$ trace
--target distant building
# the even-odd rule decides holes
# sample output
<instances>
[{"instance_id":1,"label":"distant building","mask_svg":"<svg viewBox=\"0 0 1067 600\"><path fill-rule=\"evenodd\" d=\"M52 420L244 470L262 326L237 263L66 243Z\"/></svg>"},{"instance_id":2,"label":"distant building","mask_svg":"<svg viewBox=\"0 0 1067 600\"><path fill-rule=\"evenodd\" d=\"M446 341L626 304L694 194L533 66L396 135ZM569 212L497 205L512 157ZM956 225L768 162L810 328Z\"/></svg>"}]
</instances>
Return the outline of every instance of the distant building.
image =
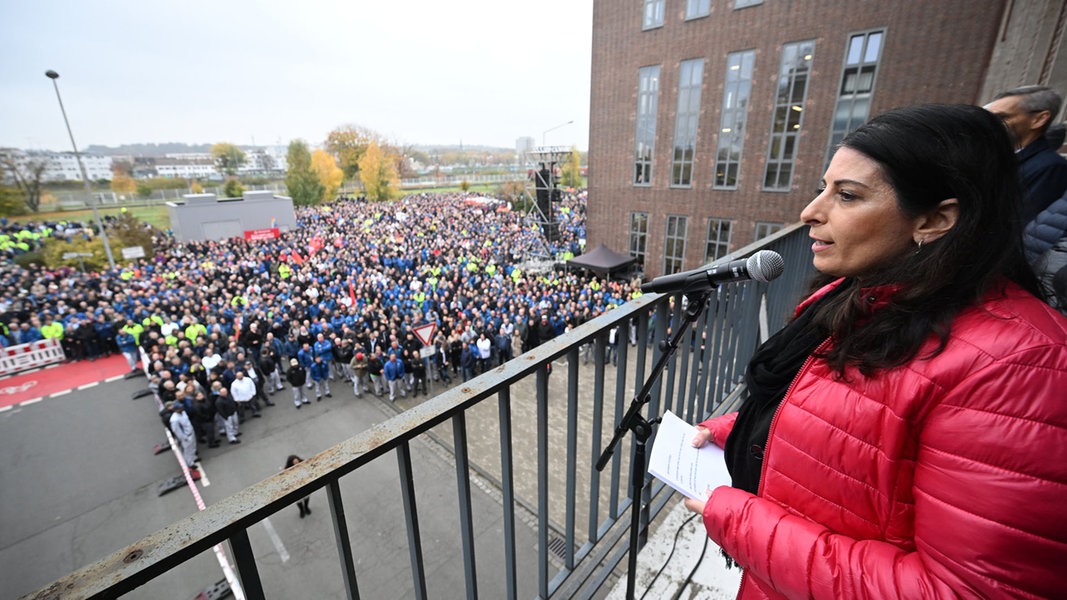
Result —
<instances>
[{"instance_id":1,"label":"distant building","mask_svg":"<svg viewBox=\"0 0 1067 600\"><path fill-rule=\"evenodd\" d=\"M261 148L245 149L246 155L246 162L238 170L238 174L261 175L273 175L284 174L287 169L287 154L284 152L280 152L270 147Z\"/></svg>"},{"instance_id":2,"label":"distant building","mask_svg":"<svg viewBox=\"0 0 1067 600\"><path fill-rule=\"evenodd\" d=\"M222 177L218 171L212 158L196 157L175 158L169 156L155 160L155 175L159 177L191 179L221 179Z\"/></svg>"},{"instance_id":3,"label":"distant building","mask_svg":"<svg viewBox=\"0 0 1067 600\"><path fill-rule=\"evenodd\" d=\"M73 152L38 151L34 150L26 151L15 149L1 149L0 153L7 159L13 160L15 164L22 168L32 161L43 161L47 163L41 179L44 182L81 181L82 177L78 162ZM81 157L90 181L103 180L112 180L112 157L81 153Z\"/></svg>"},{"instance_id":4,"label":"distant building","mask_svg":"<svg viewBox=\"0 0 1067 600\"><path fill-rule=\"evenodd\" d=\"M602 243L635 257L649 277L698 267L797 221L800 210L811 198L835 145L849 132L876 115L894 107L927 102L984 104L999 89L1029 83L1047 84L1067 94L1067 60L1058 60L1067 14L1060 1L961 0L873 2L838 0L646 0L626 2L594 0L589 163L590 170L587 232L590 248Z\"/></svg>"},{"instance_id":5,"label":"distant building","mask_svg":"<svg viewBox=\"0 0 1067 600\"><path fill-rule=\"evenodd\" d=\"M535 141L533 137L526 136L524 137L517 138L516 143L516 152L521 155L527 154L533 151L535 147Z\"/></svg>"}]
</instances>

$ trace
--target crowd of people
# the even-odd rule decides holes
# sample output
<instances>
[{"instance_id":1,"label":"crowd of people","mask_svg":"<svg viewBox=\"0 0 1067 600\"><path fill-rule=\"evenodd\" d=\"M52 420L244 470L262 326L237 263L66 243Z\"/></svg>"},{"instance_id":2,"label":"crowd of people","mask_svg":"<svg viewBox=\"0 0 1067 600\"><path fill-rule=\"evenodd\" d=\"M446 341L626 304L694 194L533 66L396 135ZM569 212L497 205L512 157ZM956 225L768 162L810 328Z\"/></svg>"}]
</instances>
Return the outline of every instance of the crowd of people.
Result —
<instances>
[{"instance_id":1,"label":"crowd of people","mask_svg":"<svg viewBox=\"0 0 1067 600\"><path fill-rule=\"evenodd\" d=\"M605 281L589 273L555 269L528 270L530 255L565 257L580 253L584 233L585 193L567 195L559 205L560 239L549 243L526 214L462 194L417 194L389 204L350 199L321 206L296 208L297 228L274 239L178 242L164 232L156 232L154 255L102 274L69 269L22 268L7 260L0 268L0 312L6 343L24 343L50 337L58 338L70 360L90 360L120 352L132 370L145 367L162 401L172 408L164 417L177 429L214 448L220 430L231 445L240 443L240 425L274 403L271 396L289 386L295 408L333 396L330 385L349 385L357 397L370 392L395 400L398 395L427 393L427 379L464 381L640 294L636 282ZM416 325L436 324L432 354L423 360L424 344L413 334ZM53 224L24 226L42 235L57 231Z\"/></svg>"}]
</instances>

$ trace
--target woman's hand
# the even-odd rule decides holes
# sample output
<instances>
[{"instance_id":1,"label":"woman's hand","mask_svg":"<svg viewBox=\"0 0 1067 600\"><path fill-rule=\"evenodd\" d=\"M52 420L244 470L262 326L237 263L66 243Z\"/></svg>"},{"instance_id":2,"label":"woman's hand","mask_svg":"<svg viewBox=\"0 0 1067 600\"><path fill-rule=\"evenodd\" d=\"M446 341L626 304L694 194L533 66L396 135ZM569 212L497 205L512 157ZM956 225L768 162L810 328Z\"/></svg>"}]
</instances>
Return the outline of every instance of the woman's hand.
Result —
<instances>
[{"instance_id":1,"label":"woman's hand","mask_svg":"<svg viewBox=\"0 0 1067 600\"><path fill-rule=\"evenodd\" d=\"M697 432L694 436L691 442L693 446L698 448L703 446L709 442L711 438L711 431L707 428L698 424L696 427Z\"/></svg>"},{"instance_id":2,"label":"woman's hand","mask_svg":"<svg viewBox=\"0 0 1067 600\"><path fill-rule=\"evenodd\" d=\"M684 502L686 508L692 512L699 514L703 514L707 499L702 500L687 498ZM708 497L710 499L710 491Z\"/></svg>"}]
</instances>

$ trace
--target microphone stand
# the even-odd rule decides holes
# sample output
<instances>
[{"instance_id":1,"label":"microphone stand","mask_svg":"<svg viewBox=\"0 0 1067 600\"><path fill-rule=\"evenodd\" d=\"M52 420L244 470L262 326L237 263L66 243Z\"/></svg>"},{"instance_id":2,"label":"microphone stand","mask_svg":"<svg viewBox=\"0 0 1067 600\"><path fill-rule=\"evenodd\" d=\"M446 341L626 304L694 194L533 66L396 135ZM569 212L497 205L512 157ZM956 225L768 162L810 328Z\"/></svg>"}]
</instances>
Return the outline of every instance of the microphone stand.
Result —
<instances>
[{"instance_id":1,"label":"microphone stand","mask_svg":"<svg viewBox=\"0 0 1067 600\"><path fill-rule=\"evenodd\" d=\"M650 401L652 388L675 353L683 336L690 326L695 323L704 309L710 296L710 289L703 290L685 293L688 304L683 321L671 337L663 342L663 353L655 364L639 392L635 395L627 412L616 428L613 438L596 463L596 471L602 471L611 457L616 446L626 431L632 432L634 441L634 456L631 465L631 490L632 498L626 600L634 599L642 497L647 473L645 444L652 433L652 425L661 421L658 417L650 421L643 418L640 411L643 405Z\"/></svg>"}]
</instances>

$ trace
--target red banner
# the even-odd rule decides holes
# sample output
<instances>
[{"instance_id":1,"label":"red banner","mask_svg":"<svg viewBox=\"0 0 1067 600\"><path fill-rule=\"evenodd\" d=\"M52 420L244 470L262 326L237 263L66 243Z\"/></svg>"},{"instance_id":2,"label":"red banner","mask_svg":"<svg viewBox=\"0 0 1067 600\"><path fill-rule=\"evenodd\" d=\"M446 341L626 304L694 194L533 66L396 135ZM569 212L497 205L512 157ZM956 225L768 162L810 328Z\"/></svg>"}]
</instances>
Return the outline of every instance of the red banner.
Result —
<instances>
[{"instance_id":1,"label":"red banner","mask_svg":"<svg viewBox=\"0 0 1067 600\"><path fill-rule=\"evenodd\" d=\"M244 231L244 236L245 240L250 241L262 240L280 238L280 229L276 228L272 228L253 230L248 230Z\"/></svg>"}]
</instances>

